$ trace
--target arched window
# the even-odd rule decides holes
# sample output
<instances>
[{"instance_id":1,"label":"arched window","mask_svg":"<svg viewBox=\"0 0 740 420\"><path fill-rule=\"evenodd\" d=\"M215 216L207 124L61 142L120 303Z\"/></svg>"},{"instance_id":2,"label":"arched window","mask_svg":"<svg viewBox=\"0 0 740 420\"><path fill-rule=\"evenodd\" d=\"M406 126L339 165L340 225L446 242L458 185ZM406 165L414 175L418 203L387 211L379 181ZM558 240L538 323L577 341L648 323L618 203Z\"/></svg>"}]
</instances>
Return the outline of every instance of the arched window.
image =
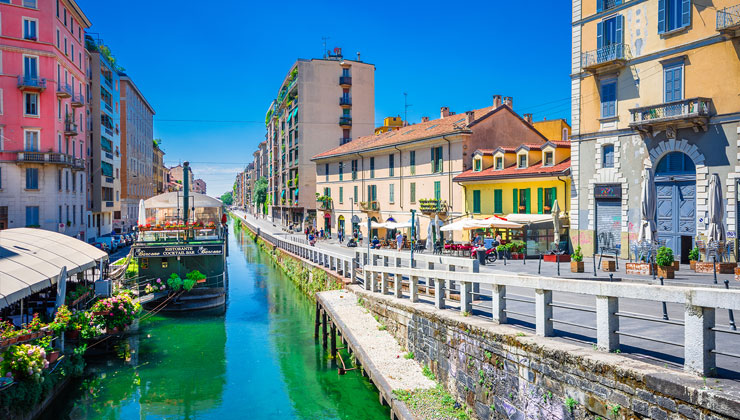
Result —
<instances>
[{"instance_id":1,"label":"arched window","mask_svg":"<svg viewBox=\"0 0 740 420\"><path fill-rule=\"evenodd\" d=\"M681 152L670 152L661 158L656 168L656 175L677 174L695 174L695 165L689 156Z\"/></svg>"},{"instance_id":2,"label":"arched window","mask_svg":"<svg viewBox=\"0 0 740 420\"><path fill-rule=\"evenodd\" d=\"M606 144L602 146L602 168L614 168L614 144Z\"/></svg>"}]
</instances>

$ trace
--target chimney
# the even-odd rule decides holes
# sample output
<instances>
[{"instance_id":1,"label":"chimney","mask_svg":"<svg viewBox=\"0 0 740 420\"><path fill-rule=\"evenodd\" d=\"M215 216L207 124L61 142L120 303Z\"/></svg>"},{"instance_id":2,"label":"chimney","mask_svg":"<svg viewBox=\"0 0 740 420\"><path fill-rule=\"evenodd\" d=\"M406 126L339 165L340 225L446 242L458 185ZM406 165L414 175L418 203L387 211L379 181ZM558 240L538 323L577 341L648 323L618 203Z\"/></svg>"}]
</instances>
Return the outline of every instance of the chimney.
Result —
<instances>
[{"instance_id":1,"label":"chimney","mask_svg":"<svg viewBox=\"0 0 740 420\"><path fill-rule=\"evenodd\" d=\"M466 111L466 124L469 125L474 121L474 112L472 111Z\"/></svg>"},{"instance_id":2,"label":"chimney","mask_svg":"<svg viewBox=\"0 0 740 420\"><path fill-rule=\"evenodd\" d=\"M494 108L496 108L500 107L502 103L501 96L502 95L493 95L493 104Z\"/></svg>"},{"instance_id":3,"label":"chimney","mask_svg":"<svg viewBox=\"0 0 740 420\"><path fill-rule=\"evenodd\" d=\"M513 109L513 97L504 97L504 104L508 106L508 107Z\"/></svg>"},{"instance_id":4,"label":"chimney","mask_svg":"<svg viewBox=\"0 0 740 420\"><path fill-rule=\"evenodd\" d=\"M532 114L530 113L526 113L528 114L523 114L523 117L531 126L532 122Z\"/></svg>"},{"instance_id":5,"label":"chimney","mask_svg":"<svg viewBox=\"0 0 740 420\"><path fill-rule=\"evenodd\" d=\"M429 121L429 117L428 116L424 116L421 118L421 122L427 122Z\"/></svg>"},{"instance_id":6,"label":"chimney","mask_svg":"<svg viewBox=\"0 0 740 420\"><path fill-rule=\"evenodd\" d=\"M444 118L449 116L450 115L449 108L447 107L441 107L441 117L439 118Z\"/></svg>"},{"instance_id":7,"label":"chimney","mask_svg":"<svg viewBox=\"0 0 740 420\"><path fill-rule=\"evenodd\" d=\"M357 61L360 62L361 62L361 55L359 51L357 53Z\"/></svg>"}]
</instances>

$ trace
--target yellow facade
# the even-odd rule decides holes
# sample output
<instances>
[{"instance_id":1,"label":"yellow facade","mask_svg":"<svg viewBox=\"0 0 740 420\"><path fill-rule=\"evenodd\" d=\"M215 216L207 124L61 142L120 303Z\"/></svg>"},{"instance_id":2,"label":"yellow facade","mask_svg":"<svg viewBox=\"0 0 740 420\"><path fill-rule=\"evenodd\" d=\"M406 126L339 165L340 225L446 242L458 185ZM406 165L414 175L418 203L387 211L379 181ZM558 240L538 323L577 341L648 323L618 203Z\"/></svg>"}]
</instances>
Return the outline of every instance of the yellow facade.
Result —
<instances>
[{"instance_id":1,"label":"yellow facade","mask_svg":"<svg viewBox=\"0 0 740 420\"><path fill-rule=\"evenodd\" d=\"M562 214L570 210L566 192L570 190L570 177L560 177L564 181L560 181L556 178L542 177L540 178L530 178L501 180L462 182L465 207L465 212L477 218L486 218L495 215L504 215L516 213L543 214L549 214L544 202L546 189L555 190L558 203ZM530 202L528 206L529 211L520 211L518 207L520 203L517 196L522 190L529 191ZM475 191L480 191L480 199L481 207L479 213L474 210L474 199ZM496 195L501 195L500 211L496 211Z\"/></svg>"},{"instance_id":2,"label":"yellow facade","mask_svg":"<svg viewBox=\"0 0 740 420\"><path fill-rule=\"evenodd\" d=\"M569 140L571 127L564 119L558 119L554 120L546 120L535 122L533 124L534 128L551 141L565 141Z\"/></svg>"},{"instance_id":3,"label":"yellow facade","mask_svg":"<svg viewBox=\"0 0 740 420\"><path fill-rule=\"evenodd\" d=\"M384 118L383 126L379 127L375 129L375 134L378 134L400 129L404 126L403 118L402 120L400 117L388 117Z\"/></svg>"}]
</instances>

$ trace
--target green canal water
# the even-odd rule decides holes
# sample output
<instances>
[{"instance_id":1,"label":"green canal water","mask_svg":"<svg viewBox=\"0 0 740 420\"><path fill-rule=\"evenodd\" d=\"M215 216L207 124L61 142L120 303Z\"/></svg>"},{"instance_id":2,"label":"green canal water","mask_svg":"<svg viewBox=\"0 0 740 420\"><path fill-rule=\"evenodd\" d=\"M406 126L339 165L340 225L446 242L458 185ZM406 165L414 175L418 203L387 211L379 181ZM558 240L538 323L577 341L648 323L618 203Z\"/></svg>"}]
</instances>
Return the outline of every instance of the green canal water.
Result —
<instances>
[{"instance_id":1,"label":"green canal water","mask_svg":"<svg viewBox=\"0 0 740 420\"><path fill-rule=\"evenodd\" d=\"M127 351L121 350L119 356L90 363L85 381L73 385L72 391L47 411L45 419L291 419L388 419L389 411L378 403L378 393L370 382L355 371L339 377L335 367L313 337L314 302L299 292L293 284L245 234L231 227L228 263L230 284L229 301L225 315L180 317L156 316L141 323L138 334L128 340Z\"/></svg>"}]
</instances>

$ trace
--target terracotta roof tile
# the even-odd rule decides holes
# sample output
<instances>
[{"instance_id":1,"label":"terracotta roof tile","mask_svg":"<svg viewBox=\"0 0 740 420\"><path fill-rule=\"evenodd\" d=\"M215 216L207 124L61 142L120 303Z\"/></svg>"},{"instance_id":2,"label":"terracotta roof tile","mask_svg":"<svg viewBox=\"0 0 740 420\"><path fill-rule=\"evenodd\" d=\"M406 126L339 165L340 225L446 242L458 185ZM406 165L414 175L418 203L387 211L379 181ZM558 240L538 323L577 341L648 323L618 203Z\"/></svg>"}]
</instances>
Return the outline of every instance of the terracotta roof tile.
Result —
<instances>
[{"instance_id":1,"label":"terracotta roof tile","mask_svg":"<svg viewBox=\"0 0 740 420\"><path fill-rule=\"evenodd\" d=\"M569 158L555 165L546 167L542 166L542 162L535 164L523 169L518 169L515 164L501 170L496 170L492 167L481 171L468 170L453 178L453 181L465 181L490 180L521 177L524 178L532 178L541 176L563 174L570 170L571 163Z\"/></svg>"},{"instance_id":2,"label":"terracotta roof tile","mask_svg":"<svg viewBox=\"0 0 740 420\"><path fill-rule=\"evenodd\" d=\"M332 156L342 155L370 150L376 148L400 144L426 138L435 137L442 135L467 129L466 116L464 112L447 117L420 123L401 128L402 129L357 138L345 144L314 156L313 159L317 159ZM474 121L496 109L492 106L475 110L473 116Z\"/></svg>"}]
</instances>

